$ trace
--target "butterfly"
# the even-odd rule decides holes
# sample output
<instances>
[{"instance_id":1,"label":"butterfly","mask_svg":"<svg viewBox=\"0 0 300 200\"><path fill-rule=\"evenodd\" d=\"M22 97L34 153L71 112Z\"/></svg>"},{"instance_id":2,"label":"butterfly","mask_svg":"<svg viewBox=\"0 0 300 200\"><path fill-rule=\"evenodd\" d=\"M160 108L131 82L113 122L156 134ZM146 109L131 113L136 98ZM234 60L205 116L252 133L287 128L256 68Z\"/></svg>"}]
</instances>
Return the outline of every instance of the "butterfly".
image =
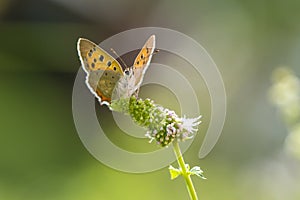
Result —
<instances>
[{"instance_id":1,"label":"butterfly","mask_svg":"<svg viewBox=\"0 0 300 200\"><path fill-rule=\"evenodd\" d=\"M146 71L150 64L155 47L155 35L151 35L146 42L136 57L132 66L123 69L119 62L103 49L94 43L87 39L79 38L77 45L77 49L81 64L83 68L86 73L86 84L92 93L99 101L101 105L110 105L112 99L127 98L134 94L137 94L143 80L144 75Z\"/></svg>"}]
</instances>

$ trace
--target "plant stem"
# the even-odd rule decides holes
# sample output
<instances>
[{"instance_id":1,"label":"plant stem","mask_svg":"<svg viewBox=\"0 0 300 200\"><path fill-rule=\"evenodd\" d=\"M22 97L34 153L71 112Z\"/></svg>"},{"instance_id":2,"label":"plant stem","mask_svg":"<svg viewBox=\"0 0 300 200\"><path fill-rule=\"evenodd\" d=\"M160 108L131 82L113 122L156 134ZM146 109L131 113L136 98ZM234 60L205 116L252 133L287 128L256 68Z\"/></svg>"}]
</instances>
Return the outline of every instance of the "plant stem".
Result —
<instances>
[{"instance_id":1,"label":"plant stem","mask_svg":"<svg viewBox=\"0 0 300 200\"><path fill-rule=\"evenodd\" d=\"M173 148L176 155L177 161L182 171L182 176L184 177L186 184L191 200L198 200L197 194L191 179L190 175L187 171L183 157L177 140L174 140L173 143Z\"/></svg>"}]
</instances>

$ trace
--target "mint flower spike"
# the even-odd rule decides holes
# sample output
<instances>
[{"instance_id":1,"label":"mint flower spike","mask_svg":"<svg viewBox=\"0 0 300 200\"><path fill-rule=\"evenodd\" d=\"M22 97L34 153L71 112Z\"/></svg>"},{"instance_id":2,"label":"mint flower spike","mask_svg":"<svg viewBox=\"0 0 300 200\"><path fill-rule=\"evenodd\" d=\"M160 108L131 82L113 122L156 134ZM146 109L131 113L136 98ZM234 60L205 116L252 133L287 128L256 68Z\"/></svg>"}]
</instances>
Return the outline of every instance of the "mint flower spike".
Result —
<instances>
[{"instance_id":1,"label":"mint flower spike","mask_svg":"<svg viewBox=\"0 0 300 200\"><path fill-rule=\"evenodd\" d=\"M125 113L130 115L135 122L139 125L144 127L148 130L145 135L149 138L151 143L154 139L157 144L163 147L167 146L176 139L179 141L183 141L189 139L191 139L198 130L197 126L202 122L200 120L201 116L194 118L186 118L185 116L181 118L173 111L162 107L162 106L155 104L152 100L148 99L144 100L138 99L134 96L133 96L128 99L123 99L113 100L110 106L112 110Z\"/></svg>"},{"instance_id":2,"label":"mint flower spike","mask_svg":"<svg viewBox=\"0 0 300 200\"><path fill-rule=\"evenodd\" d=\"M138 99L134 96L129 98L125 98L115 99L111 101L110 108L111 110L124 113L125 114L130 115L134 122L139 125L147 129L146 135L150 140L151 143L154 139L157 144L163 147L167 147L171 142L179 165L179 170L169 165L169 170L172 180L176 178L180 175L185 179L186 185L189 191L190 199L194 200L198 200L197 194L192 182L191 175L195 175L203 179L207 179L203 176L203 172L198 166L194 166L191 170L188 164L185 164L178 142L186 140L192 138L198 130L198 126L201 122L201 116L194 118L186 118L185 116L181 118L173 111L162 107L154 103L152 100L148 99L142 100L143 99Z\"/></svg>"}]
</instances>

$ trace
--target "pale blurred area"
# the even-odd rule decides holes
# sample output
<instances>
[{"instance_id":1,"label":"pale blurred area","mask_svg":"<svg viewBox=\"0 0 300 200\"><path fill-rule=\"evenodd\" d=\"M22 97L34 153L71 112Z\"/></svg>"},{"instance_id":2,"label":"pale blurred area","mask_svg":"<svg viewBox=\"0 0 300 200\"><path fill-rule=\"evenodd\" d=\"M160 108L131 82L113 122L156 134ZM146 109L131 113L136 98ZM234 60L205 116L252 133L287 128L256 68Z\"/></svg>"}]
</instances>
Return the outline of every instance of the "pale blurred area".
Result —
<instances>
[{"instance_id":1,"label":"pale blurred area","mask_svg":"<svg viewBox=\"0 0 300 200\"><path fill-rule=\"evenodd\" d=\"M227 116L222 135L212 152L202 160L198 159L199 150L209 123L210 115L210 99L203 80L197 90L203 122L192 146L185 154L185 159L191 166L198 165L203 169L207 180L193 179L200 199L207 200L254 200L300 200L300 135L299 131L300 23L300 0L246 1L247 0L212 1L194 0L190 1L168 0L139 1L127 0L100 1L84 0L0 0L0 109L1 113L0 134L0 199L7 200L55 200L158 199L189 199L183 179L170 180L168 168L146 174L129 174L116 171L105 166L92 157L82 144L76 132L73 122L71 104L72 88L76 73L80 66L76 50L76 42L79 37L85 37L95 42L99 43L110 36L129 29L148 26L170 28L181 32L193 38L207 50L217 65L223 78L227 95ZM100 123L105 125L111 140L120 147L133 151L148 151L157 148L146 140L130 138L121 132L112 121L111 113L105 108L99 108L99 115L106 118ZM142 94L154 99L166 107L178 109L178 103L172 94L164 88L147 86L141 89ZM185 65L183 61L162 51L153 57L154 63L168 58L170 63ZM202 79L187 69L183 68L184 73L192 80Z\"/></svg>"},{"instance_id":2,"label":"pale blurred area","mask_svg":"<svg viewBox=\"0 0 300 200\"><path fill-rule=\"evenodd\" d=\"M300 159L300 79L296 76L295 76L294 72L289 69L285 67L281 67L273 71L273 85L270 92L271 101L276 105L277 105L282 115L283 120L284 120L289 131L289 134L286 139L286 148L289 153L293 154Z\"/></svg>"}]
</instances>

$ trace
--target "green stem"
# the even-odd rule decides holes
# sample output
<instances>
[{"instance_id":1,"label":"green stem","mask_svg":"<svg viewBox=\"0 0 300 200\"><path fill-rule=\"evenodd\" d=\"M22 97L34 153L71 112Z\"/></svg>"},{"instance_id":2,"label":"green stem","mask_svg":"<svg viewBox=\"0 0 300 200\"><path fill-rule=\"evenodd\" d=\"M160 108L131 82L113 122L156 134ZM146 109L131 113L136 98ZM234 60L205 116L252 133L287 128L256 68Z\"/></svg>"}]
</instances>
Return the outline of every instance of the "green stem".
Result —
<instances>
[{"instance_id":1,"label":"green stem","mask_svg":"<svg viewBox=\"0 0 300 200\"><path fill-rule=\"evenodd\" d=\"M198 200L197 194L191 179L190 175L187 171L183 157L178 143L177 140L174 140L173 143L173 148L176 155L177 161L182 171L182 176L184 177L186 184L186 185L188 189L191 200Z\"/></svg>"}]
</instances>

